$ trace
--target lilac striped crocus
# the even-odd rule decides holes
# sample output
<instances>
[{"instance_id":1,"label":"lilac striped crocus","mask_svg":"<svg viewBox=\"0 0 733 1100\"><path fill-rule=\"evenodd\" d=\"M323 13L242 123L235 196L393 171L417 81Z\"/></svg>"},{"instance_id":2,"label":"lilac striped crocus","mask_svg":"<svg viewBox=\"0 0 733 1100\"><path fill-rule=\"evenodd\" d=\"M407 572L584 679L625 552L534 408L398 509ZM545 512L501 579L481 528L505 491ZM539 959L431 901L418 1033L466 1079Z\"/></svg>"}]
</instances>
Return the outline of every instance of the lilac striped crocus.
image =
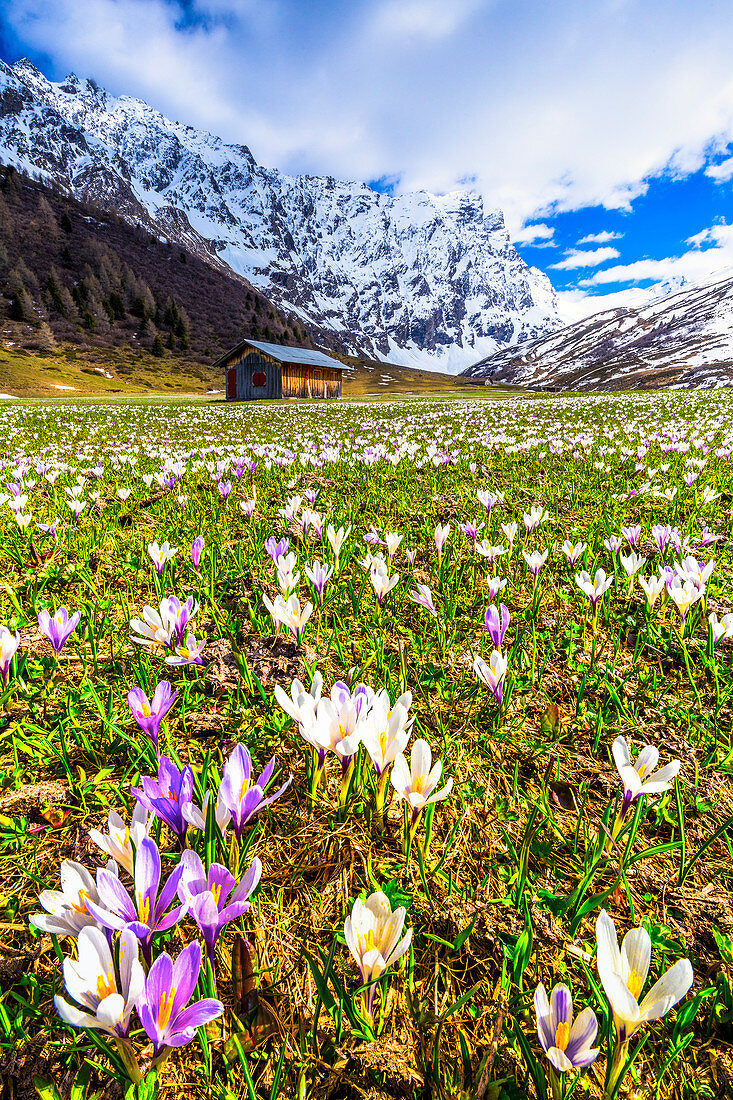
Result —
<instances>
[{"instance_id":1,"label":"lilac striped crocus","mask_svg":"<svg viewBox=\"0 0 733 1100\"><path fill-rule=\"evenodd\" d=\"M166 755L159 758L159 772L157 780L150 776L140 776L141 788L132 788L131 793L145 808L163 821L176 836L183 850L186 845L186 833L190 823L202 828L202 812L192 803L193 787L193 772L189 764L180 771Z\"/></svg>"},{"instance_id":2,"label":"lilac striped crocus","mask_svg":"<svg viewBox=\"0 0 733 1100\"><path fill-rule=\"evenodd\" d=\"M52 615L46 610L41 611L38 616L38 624L41 631L51 644L56 654L60 652L71 635L76 629L81 618L81 613L77 611L70 618L67 608L62 606Z\"/></svg>"},{"instance_id":3,"label":"lilac striped crocus","mask_svg":"<svg viewBox=\"0 0 733 1100\"><path fill-rule=\"evenodd\" d=\"M549 999L544 986L541 982L536 991L534 1000L537 1022L537 1033L541 1044L553 1068L560 1073L576 1068L589 1066L598 1057L599 1049L592 1046L597 1034L598 1024L593 1010L588 1006L573 1021L573 1003L570 989L562 984L555 985Z\"/></svg>"},{"instance_id":4,"label":"lilac striped crocus","mask_svg":"<svg viewBox=\"0 0 733 1100\"><path fill-rule=\"evenodd\" d=\"M203 535L199 534L193 541L191 545L190 552L191 557L195 572L200 576L200 558L205 544Z\"/></svg>"},{"instance_id":5,"label":"lilac striped crocus","mask_svg":"<svg viewBox=\"0 0 733 1100\"><path fill-rule=\"evenodd\" d=\"M140 728L151 741L158 756L159 729L162 721L173 705L178 695L178 690L173 690L170 683L162 680L156 687L151 701L141 687L134 687L128 692L127 700L134 718Z\"/></svg>"},{"instance_id":6,"label":"lilac striped crocus","mask_svg":"<svg viewBox=\"0 0 733 1100\"><path fill-rule=\"evenodd\" d=\"M501 604L499 609L493 604L487 608L485 615L484 624L495 649L500 650L502 646L506 632L511 622L511 616L506 606Z\"/></svg>"},{"instance_id":7,"label":"lilac striped crocus","mask_svg":"<svg viewBox=\"0 0 733 1100\"><path fill-rule=\"evenodd\" d=\"M185 908L185 912L191 916L202 934L213 973L215 960L215 947L219 936L228 923L243 916L250 908L249 898L259 883L262 871L262 863L256 857L239 884L226 867L218 863L212 863L207 874L200 858L197 854L189 850L183 856L184 872L178 890L179 897Z\"/></svg>"},{"instance_id":8,"label":"lilac striped crocus","mask_svg":"<svg viewBox=\"0 0 733 1100\"><path fill-rule=\"evenodd\" d=\"M4 687L8 687L10 668L14 656L20 644L20 635L18 631L12 632L6 627L0 624L0 678Z\"/></svg>"},{"instance_id":9,"label":"lilac striped crocus","mask_svg":"<svg viewBox=\"0 0 733 1100\"><path fill-rule=\"evenodd\" d=\"M264 543L264 547L266 552L271 559L276 562L278 558L288 553L290 543L288 538L283 538L277 541L274 536L270 536Z\"/></svg>"},{"instance_id":10,"label":"lilac striped crocus","mask_svg":"<svg viewBox=\"0 0 733 1100\"><path fill-rule=\"evenodd\" d=\"M183 909L180 905L168 910L177 893L184 869L182 863L173 869L161 891L161 859L158 847L150 837L144 837L136 851L134 869L134 901L118 877L106 869L97 871L97 902L86 896L85 902L87 910L98 924L110 930L131 929L140 942L146 959L150 961L152 939L157 934L170 928L181 919Z\"/></svg>"},{"instance_id":11,"label":"lilac striped crocus","mask_svg":"<svg viewBox=\"0 0 733 1100\"><path fill-rule=\"evenodd\" d=\"M276 791L266 798L265 794L275 769L275 757L272 758L256 781L252 782L252 758L245 745L237 744L225 764L216 802L216 819L220 829L224 834L231 823L238 841L240 840L245 827L255 815L282 795L292 782L292 776Z\"/></svg>"},{"instance_id":12,"label":"lilac striped crocus","mask_svg":"<svg viewBox=\"0 0 733 1100\"><path fill-rule=\"evenodd\" d=\"M169 1049L186 1045L194 1036L195 1030L223 1014L224 1009L221 1001L206 998L188 1005L198 981L201 964L201 948L197 942L191 942L179 955L175 961L165 952L155 960L148 973L144 989L137 1002L137 1011L144 1030L153 1043L156 1063L161 1061Z\"/></svg>"}]
</instances>

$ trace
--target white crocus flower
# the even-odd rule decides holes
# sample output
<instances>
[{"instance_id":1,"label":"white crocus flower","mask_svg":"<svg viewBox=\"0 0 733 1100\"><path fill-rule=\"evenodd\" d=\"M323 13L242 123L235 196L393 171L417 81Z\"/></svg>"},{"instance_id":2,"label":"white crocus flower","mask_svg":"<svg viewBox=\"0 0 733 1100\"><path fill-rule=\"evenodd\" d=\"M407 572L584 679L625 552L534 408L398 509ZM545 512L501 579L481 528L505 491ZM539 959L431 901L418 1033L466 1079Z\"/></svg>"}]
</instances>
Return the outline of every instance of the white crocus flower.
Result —
<instances>
[{"instance_id":1,"label":"white crocus flower","mask_svg":"<svg viewBox=\"0 0 733 1100\"><path fill-rule=\"evenodd\" d=\"M130 827L126 826L122 817L114 811L110 811L108 818L108 834L92 828L88 834L95 844L120 865L132 876L134 875L134 854L141 842L148 834L148 810L137 801L134 809Z\"/></svg>"},{"instance_id":2,"label":"white crocus flower","mask_svg":"<svg viewBox=\"0 0 733 1100\"><path fill-rule=\"evenodd\" d=\"M386 596L397 584L399 580L399 574L395 574L390 577L388 567L384 562L372 561L369 574L371 583L374 589L378 602L381 605Z\"/></svg>"},{"instance_id":3,"label":"white crocus flower","mask_svg":"<svg viewBox=\"0 0 733 1100\"><path fill-rule=\"evenodd\" d=\"M88 927L81 930L78 939L78 961L66 958L63 967L66 990L80 1008L58 995L53 998L59 1016L72 1026L102 1030L114 1036L126 1037L132 1011L145 986L145 975L138 957L138 939L130 929L122 929L119 938L119 985L114 959L104 931L96 927Z\"/></svg>"},{"instance_id":4,"label":"white crocus flower","mask_svg":"<svg viewBox=\"0 0 733 1100\"><path fill-rule=\"evenodd\" d=\"M687 994L694 980L692 967L688 959L679 960L655 983L639 1004L639 997L647 979L651 955L651 939L644 928L636 928L627 933L619 950L616 927L604 909L596 922L598 973L613 1013L618 1045L623 1046L642 1025L662 1017Z\"/></svg>"},{"instance_id":5,"label":"white crocus flower","mask_svg":"<svg viewBox=\"0 0 733 1100\"><path fill-rule=\"evenodd\" d=\"M382 689L374 695L369 706L362 735L362 742L371 759L378 776L383 777L389 766L406 747L414 720L409 718L409 709L412 703L412 694L407 692L400 696L392 707L386 690Z\"/></svg>"},{"instance_id":6,"label":"white crocus flower","mask_svg":"<svg viewBox=\"0 0 733 1100\"><path fill-rule=\"evenodd\" d=\"M518 524L515 520L505 524L501 524L501 528L508 540L510 549L510 553L513 548L514 543L518 530Z\"/></svg>"},{"instance_id":7,"label":"white crocus flower","mask_svg":"<svg viewBox=\"0 0 733 1100\"><path fill-rule=\"evenodd\" d=\"M712 631L714 644L722 640L729 641L733 636L733 613L729 613L722 616L719 621L717 613L713 612L707 617Z\"/></svg>"},{"instance_id":8,"label":"white crocus flower","mask_svg":"<svg viewBox=\"0 0 733 1100\"><path fill-rule=\"evenodd\" d=\"M634 551L632 551L628 556L621 553L619 559L623 568L628 576L633 578L638 571L646 564L647 559Z\"/></svg>"},{"instance_id":9,"label":"white crocus flower","mask_svg":"<svg viewBox=\"0 0 733 1100\"><path fill-rule=\"evenodd\" d=\"M608 576L602 568L599 568L592 579L587 571L583 570L576 576L576 582L578 586L590 600L592 605L594 615L595 615L598 604L602 597L610 588L614 582L614 575Z\"/></svg>"},{"instance_id":10,"label":"white crocus flower","mask_svg":"<svg viewBox=\"0 0 733 1100\"><path fill-rule=\"evenodd\" d=\"M341 527L336 531L331 523L326 530L326 534L334 554L336 561L336 571L339 571L339 560L341 548L351 532L351 526L345 529Z\"/></svg>"},{"instance_id":11,"label":"white crocus flower","mask_svg":"<svg viewBox=\"0 0 733 1100\"><path fill-rule=\"evenodd\" d=\"M488 663L479 655L475 655L473 667L476 677L491 691L500 705L503 700L503 687L508 665L507 658L502 655L500 651L493 649Z\"/></svg>"},{"instance_id":12,"label":"white crocus flower","mask_svg":"<svg viewBox=\"0 0 733 1100\"><path fill-rule=\"evenodd\" d=\"M263 601L277 625L284 625L290 630L297 642L301 641L306 626L313 612L313 604L309 600L302 609L297 594L292 594L286 602L279 593L275 599L274 604L270 602L267 596L263 596Z\"/></svg>"},{"instance_id":13,"label":"white crocus flower","mask_svg":"<svg viewBox=\"0 0 733 1100\"><path fill-rule=\"evenodd\" d=\"M310 689L306 689L300 680L296 678L292 682L289 697L278 683L275 687L275 697L281 708L299 725L312 719L316 705L321 696L323 681L321 673L317 670L314 674Z\"/></svg>"},{"instance_id":14,"label":"white crocus flower","mask_svg":"<svg viewBox=\"0 0 733 1100\"><path fill-rule=\"evenodd\" d=\"M587 544L580 542L573 544L569 539L563 543L562 550L566 557L570 566L574 567L584 552L587 548Z\"/></svg>"},{"instance_id":15,"label":"white crocus flower","mask_svg":"<svg viewBox=\"0 0 733 1100\"><path fill-rule=\"evenodd\" d=\"M620 816L624 815L632 804L642 795L654 795L664 793L671 789L672 781L680 770L681 762L675 759L655 773L659 758L659 750L653 745L645 745L634 762L627 742L623 736L618 736L613 743L612 754L624 788L623 801Z\"/></svg>"},{"instance_id":16,"label":"white crocus flower","mask_svg":"<svg viewBox=\"0 0 733 1100\"><path fill-rule=\"evenodd\" d=\"M178 551L178 547L172 547L166 540L160 547L157 542L153 542L148 545L148 553L158 573L162 573L166 563L174 557Z\"/></svg>"},{"instance_id":17,"label":"white crocus flower","mask_svg":"<svg viewBox=\"0 0 733 1100\"><path fill-rule=\"evenodd\" d=\"M30 922L37 928L47 933L77 937L84 927L98 925L85 906L85 900L88 898L97 904L99 900L95 880L87 869L77 862L66 859L60 865L61 890L43 890L39 896L39 902L46 912L31 915ZM117 876L117 865L111 862L104 869Z\"/></svg>"},{"instance_id":18,"label":"white crocus flower","mask_svg":"<svg viewBox=\"0 0 733 1100\"><path fill-rule=\"evenodd\" d=\"M449 779L447 784L439 790L435 790L442 774L442 765L439 760L431 769L432 756L430 747L424 739L418 739L413 743L409 767L404 753L398 753L395 758L391 774L391 784L399 798L407 801L412 811L412 828L414 829L420 814L429 804L445 799L451 792L453 785L453 778Z\"/></svg>"},{"instance_id":19,"label":"white crocus flower","mask_svg":"<svg viewBox=\"0 0 733 1100\"><path fill-rule=\"evenodd\" d=\"M412 939L412 928L400 939L404 926L406 911L403 906L392 912L388 897L380 891L372 894L365 903L356 899L350 916L345 919L344 932L347 945L360 971L363 985L375 981L408 950ZM372 983L366 993L365 1004L367 1015L371 1018L376 985Z\"/></svg>"},{"instance_id":20,"label":"white crocus flower","mask_svg":"<svg viewBox=\"0 0 733 1100\"><path fill-rule=\"evenodd\" d=\"M647 605L650 611L653 608L657 600L665 588L665 577L654 575L647 580L644 576L639 576L639 583L645 593Z\"/></svg>"},{"instance_id":21,"label":"white crocus flower","mask_svg":"<svg viewBox=\"0 0 733 1100\"><path fill-rule=\"evenodd\" d=\"M549 513L541 506L533 506L528 513L523 513L524 524L528 532L532 532L549 519Z\"/></svg>"},{"instance_id":22,"label":"white crocus flower","mask_svg":"<svg viewBox=\"0 0 733 1100\"><path fill-rule=\"evenodd\" d=\"M676 605L684 623L685 618L692 604L702 598L704 594L704 588L699 588L693 581L688 579L683 581L678 575L672 580L668 590L670 598Z\"/></svg>"},{"instance_id":23,"label":"white crocus flower","mask_svg":"<svg viewBox=\"0 0 733 1100\"><path fill-rule=\"evenodd\" d=\"M451 528L450 524L442 525L439 522L436 526L434 533L434 540L439 560L441 559L444 546L450 534Z\"/></svg>"},{"instance_id":24,"label":"white crocus flower","mask_svg":"<svg viewBox=\"0 0 733 1100\"><path fill-rule=\"evenodd\" d=\"M389 560L391 560L402 542L404 536L394 532L388 532L390 533L385 533L384 542L387 549Z\"/></svg>"},{"instance_id":25,"label":"white crocus flower","mask_svg":"<svg viewBox=\"0 0 733 1100\"><path fill-rule=\"evenodd\" d=\"M546 562L550 551L547 549L542 553L536 550L528 554L524 549L522 552L525 562L532 573L535 579Z\"/></svg>"},{"instance_id":26,"label":"white crocus flower","mask_svg":"<svg viewBox=\"0 0 733 1100\"><path fill-rule=\"evenodd\" d=\"M135 631L137 636L133 635L132 642L146 646L162 645L160 646L171 647L175 624L175 613L170 611L167 601L161 601L160 612L148 605L143 608L142 619L131 619L130 624L131 630Z\"/></svg>"},{"instance_id":27,"label":"white crocus flower","mask_svg":"<svg viewBox=\"0 0 733 1100\"><path fill-rule=\"evenodd\" d=\"M6 627L0 624L0 678L6 687L9 679L9 671L12 660L18 650L20 643L20 635L18 631L12 632Z\"/></svg>"}]
</instances>

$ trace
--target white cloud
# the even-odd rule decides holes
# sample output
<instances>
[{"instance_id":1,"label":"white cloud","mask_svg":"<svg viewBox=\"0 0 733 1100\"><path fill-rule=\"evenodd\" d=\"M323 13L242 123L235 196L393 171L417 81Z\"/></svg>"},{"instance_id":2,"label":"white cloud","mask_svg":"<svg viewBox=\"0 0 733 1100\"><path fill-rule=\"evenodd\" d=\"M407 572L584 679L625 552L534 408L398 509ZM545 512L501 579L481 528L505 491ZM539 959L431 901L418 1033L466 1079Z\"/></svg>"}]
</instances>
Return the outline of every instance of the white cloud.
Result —
<instances>
[{"instance_id":1,"label":"white cloud","mask_svg":"<svg viewBox=\"0 0 733 1100\"><path fill-rule=\"evenodd\" d=\"M733 32L733 6L706 0L560 0L515 0L514 4L468 0L354 0L349 4L303 4L301 0L200 0L194 8L180 0L17 0L1 6L8 35L51 58L58 76L72 69L116 91L142 96L169 115L249 145L261 164L364 180L399 173L402 189L449 190L470 176L490 208L503 208L510 230L559 212L597 205L625 211L660 172L679 177L703 167L733 143L733 99L729 47ZM197 23L191 14L211 14L208 23Z\"/></svg>"},{"instance_id":2,"label":"white cloud","mask_svg":"<svg viewBox=\"0 0 733 1100\"><path fill-rule=\"evenodd\" d=\"M648 282L676 285L701 282L720 277L733 267L733 224L720 223L703 230L686 241L694 247L681 255L654 259L646 258L622 265L616 265L596 272L591 276L580 281L579 286L588 288L609 283L633 283Z\"/></svg>"},{"instance_id":3,"label":"white cloud","mask_svg":"<svg viewBox=\"0 0 733 1100\"><path fill-rule=\"evenodd\" d=\"M592 250L583 250L573 249L568 251L564 259L551 265L552 268L560 270L570 270L593 267L597 266L611 259L617 258L620 254L618 250L612 247L602 247Z\"/></svg>"},{"instance_id":4,"label":"white cloud","mask_svg":"<svg viewBox=\"0 0 733 1100\"><path fill-rule=\"evenodd\" d=\"M733 157L729 157L718 164L712 164L705 169L705 174L717 183L723 183L733 179Z\"/></svg>"},{"instance_id":5,"label":"white cloud","mask_svg":"<svg viewBox=\"0 0 733 1100\"><path fill-rule=\"evenodd\" d=\"M620 291L592 294L580 289L561 291L557 292L558 310L562 321L566 324L572 324L594 314L616 308L638 308L646 304L656 296L656 289L632 287Z\"/></svg>"},{"instance_id":6,"label":"white cloud","mask_svg":"<svg viewBox=\"0 0 733 1100\"><path fill-rule=\"evenodd\" d=\"M587 244L605 244L610 241L623 238L623 233L604 230L594 234L589 234L585 236L576 243L580 246Z\"/></svg>"},{"instance_id":7,"label":"white cloud","mask_svg":"<svg viewBox=\"0 0 733 1100\"><path fill-rule=\"evenodd\" d=\"M542 242L542 247L554 246L554 227L544 223L534 223L525 225L512 233L512 239L515 244L531 244L536 246L540 246L537 242Z\"/></svg>"}]
</instances>

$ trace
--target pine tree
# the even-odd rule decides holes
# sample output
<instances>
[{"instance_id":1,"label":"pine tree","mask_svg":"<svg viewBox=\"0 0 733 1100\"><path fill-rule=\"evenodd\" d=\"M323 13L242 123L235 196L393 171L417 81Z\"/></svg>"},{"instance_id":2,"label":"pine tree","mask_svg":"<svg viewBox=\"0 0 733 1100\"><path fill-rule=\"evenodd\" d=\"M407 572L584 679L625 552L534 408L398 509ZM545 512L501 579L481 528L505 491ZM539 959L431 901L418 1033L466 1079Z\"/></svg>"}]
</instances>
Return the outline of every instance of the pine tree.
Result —
<instances>
[{"instance_id":1,"label":"pine tree","mask_svg":"<svg viewBox=\"0 0 733 1100\"><path fill-rule=\"evenodd\" d=\"M152 355L159 358L163 358L165 353L163 343L159 334L156 334L155 338L154 338L151 350Z\"/></svg>"},{"instance_id":2,"label":"pine tree","mask_svg":"<svg viewBox=\"0 0 733 1100\"><path fill-rule=\"evenodd\" d=\"M70 217L67 211L63 213L61 220L61 228L67 233L71 233L73 230L73 225Z\"/></svg>"},{"instance_id":3,"label":"pine tree","mask_svg":"<svg viewBox=\"0 0 733 1100\"><path fill-rule=\"evenodd\" d=\"M47 278L46 285L46 289L47 295L53 309L62 316L65 316L64 302L61 296L61 289L58 274L53 266Z\"/></svg>"}]
</instances>

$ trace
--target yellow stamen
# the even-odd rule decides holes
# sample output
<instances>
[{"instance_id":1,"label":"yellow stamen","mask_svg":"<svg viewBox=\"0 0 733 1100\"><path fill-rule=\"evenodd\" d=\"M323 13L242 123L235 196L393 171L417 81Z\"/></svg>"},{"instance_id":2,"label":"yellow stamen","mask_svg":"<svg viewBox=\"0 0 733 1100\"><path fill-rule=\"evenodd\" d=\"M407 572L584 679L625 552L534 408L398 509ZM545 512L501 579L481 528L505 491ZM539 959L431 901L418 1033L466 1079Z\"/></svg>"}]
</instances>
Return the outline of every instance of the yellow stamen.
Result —
<instances>
[{"instance_id":1,"label":"yellow stamen","mask_svg":"<svg viewBox=\"0 0 733 1100\"><path fill-rule=\"evenodd\" d=\"M421 775L414 778L412 786L414 793L423 794L426 780L426 776Z\"/></svg>"},{"instance_id":2,"label":"yellow stamen","mask_svg":"<svg viewBox=\"0 0 733 1100\"><path fill-rule=\"evenodd\" d=\"M387 733L385 728L380 735L379 742L382 758L383 760L386 752L387 740Z\"/></svg>"},{"instance_id":3,"label":"yellow stamen","mask_svg":"<svg viewBox=\"0 0 733 1100\"><path fill-rule=\"evenodd\" d=\"M174 986L167 995L164 991L161 995L159 1010L159 1027L162 1031L166 1027L171 1017L176 990Z\"/></svg>"},{"instance_id":4,"label":"yellow stamen","mask_svg":"<svg viewBox=\"0 0 733 1100\"><path fill-rule=\"evenodd\" d=\"M152 711L147 705L143 703L142 706L143 717L149 717L152 715Z\"/></svg>"},{"instance_id":5,"label":"yellow stamen","mask_svg":"<svg viewBox=\"0 0 733 1100\"><path fill-rule=\"evenodd\" d=\"M169 790L168 794L168 798L177 802L178 802L178 798L176 793L172 790Z\"/></svg>"},{"instance_id":6,"label":"yellow stamen","mask_svg":"<svg viewBox=\"0 0 733 1100\"><path fill-rule=\"evenodd\" d=\"M555 1047L564 1052L569 1041L570 1029L568 1022L561 1022L556 1029L555 1038Z\"/></svg>"},{"instance_id":7,"label":"yellow stamen","mask_svg":"<svg viewBox=\"0 0 733 1100\"><path fill-rule=\"evenodd\" d=\"M101 1001L116 991L116 984L114 974L111 969L106 975L98 975L96 987L98 995Z\"/></svg>"},{"instance_id":8,"label":"yellow stamen","mask_svg":"<svg viewBox=\"0 0 733 1100\"><path fill-rule=\"evenodd\" d=\"M628 989L631 994L637 1001L642 988L644 984L644 978L634 969L632 969L626 984Z\"/></svg>"},{"instance_id":9,"label":"yellow stamen","mask_svg":"<svg viewBox=\"0 0 733 1100\"><path fill-rule=\"evenodd\" d=\"M374 929L369 929L365 936L360 936L359 939L362 955L376 947Z\"/></svg>"},{"instance_id":10,"label":"yellow stamen","mask_svg":"<svg viewBox=\"0 0 733 1100\"><path fill-rule=\"evenodd\" d=\"M73 904L72 909L78 913L87 913L88 911L86 907L85 900L88 896L88 892L83 889L79 891L79 899L78 904Z\"/></svg>"},{"instance_id":11,"label":"yellow stamen","mask_svg":"<svg viewBox=\"0 0 733 1100\"><path fill-rule=\"evenodd\" d=\"M211 893L218 908L221 892L222 886L220 882L211 887Z\"/></svg>"},{"instance_id":12,"label":"yellow stamen","mask_svg":"<svg viewBox=\"0 0 733 1100\"><path fill-rule=\"evenodd\" d=\"M637 772L640 779L644 778L647 769L645 764L637 765Z\"/></svg>"},{"instance_id":13,"label":"yellow stamen","mask_svg":"<svg viewBox=\"0 0 733 1100\"><path fill-rule=\"evenodd\" d=\"M243 782L240 792L240 801L244 798L250 787L250 777L248 776Z\"/></svg>"},{"instance_id":14,"label":"yellow stamen","mask_svg":"<svg viewBox=\"0 0 733 1100\"><path fill-rule=\"evenodd\" d=\"M141 923L149 924L150 908L150 898L142 896L142 893L138 893L138 912Z\"/></svg>"}]
</instances>

